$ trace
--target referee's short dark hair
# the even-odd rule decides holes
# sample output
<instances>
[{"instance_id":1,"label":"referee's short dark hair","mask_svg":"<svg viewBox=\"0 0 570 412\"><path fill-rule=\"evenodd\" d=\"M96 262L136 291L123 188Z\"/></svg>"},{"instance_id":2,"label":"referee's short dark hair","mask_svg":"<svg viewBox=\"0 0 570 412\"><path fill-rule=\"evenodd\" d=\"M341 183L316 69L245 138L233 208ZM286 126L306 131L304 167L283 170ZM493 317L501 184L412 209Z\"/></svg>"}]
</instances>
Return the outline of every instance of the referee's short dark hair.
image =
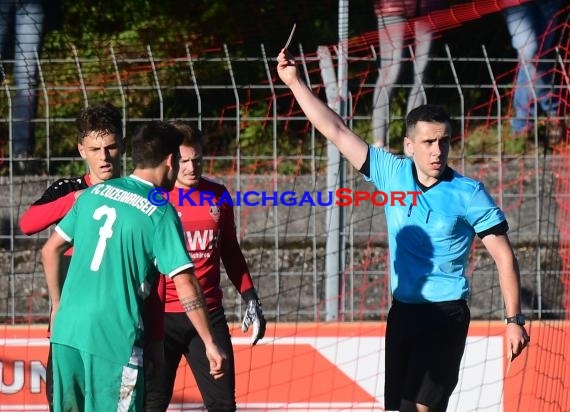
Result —
<instances>
[{"instance_id":1,"label":"referee's short dark hair","mask_svg":"<svg viewBox=\"0 0 570 412\"><path fill-rule=\"evenodd\" d=\"M411 110L406 117L406 133L408 136L413 135L413 130L419 121L430 123L446 123L451 133L451 119L449 115L442 106L433 104L424 104Z\"/></svg>"}]
</instances>

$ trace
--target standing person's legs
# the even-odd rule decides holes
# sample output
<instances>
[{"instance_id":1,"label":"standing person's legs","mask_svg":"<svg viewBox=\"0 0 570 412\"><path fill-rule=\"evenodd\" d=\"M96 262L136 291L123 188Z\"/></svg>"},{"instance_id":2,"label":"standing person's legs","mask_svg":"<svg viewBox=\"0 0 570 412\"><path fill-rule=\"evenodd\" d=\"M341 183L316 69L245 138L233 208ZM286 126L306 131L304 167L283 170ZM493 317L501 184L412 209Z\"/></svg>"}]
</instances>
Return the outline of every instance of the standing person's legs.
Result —
<instances>
[{"instance_id":1,"label":"standing person's legs","mask_svg":"<svg viewBox=\"0 0 570 412\"><path fill-rule=\"evenodd\" d=\"M10 35L11 30L13 30L14 22L14 9L16 0L0 0L0 56L3 60L7 59L8 39Z\"/></svg>"},{"instance_id":2,"label":"standing person's legs","mask_svg":"<svg viewBox=\"0 0 570 412\"><path fill-rule=\"evenodd\" d=\"M519 60L519 66L514 87L513 104L515 112L515 116L511 122L511 131L514 133L520 133L525 131L532 125L533 121L535 106L534 97L531 81L536 78L536 67L533 59L535 58L539 48L538 39L540 35L536 30L535 18L536 20L534 2L508 8L503 11L504 16L508 30L511 36L511 41L513 48L517 51Z\"/></svg>"},{"instance_id":3,"label":"standing person's legs","mask_svg":"<svg viewBox=\"0 0 570 412\"><path fill-rule=\"evenodd\" d=\"M54 412L55 410L53 406L53 387L54 383L53 376L52 353L52 346L50 341L50 343L46 368L46 396L50 412ZM60 262L59 272L62 283L65 281L67 273L71 260L71 256L64 255L61 259ZM48 326L48 337L52 336L51 335L51 328L53 312L53 306L50 306L50 312Z\"/></svg>"},{"instance_id":4,"label":"standing person's legs","mask_svg":"<svg viewBox=\"0 0 570 412\"><path fill-rule=\"evenodd\" d=\"M52 356L52 349L50 343L46 368L46 396L48 403L49 411L54 412L53 403L53 379Z\"/></svg>"},{"instance_id":5,"label":"standing person's legs","mask_svg":"<svg viewBox=\"0 0 570 412\"><path fill-rule=\"evenodd\" d=\"M434 411L445 411L450 397L457 383L461 359L463 355L470 318L469 310L465 301L459 301L423 304L405 304L395 301L388 316L388 326L386 334L386 358L385 409L390 410L398 410L418 404L427 406Z\"/></svg>"},{"instance_id":6,"label":"standing person's legs","mask_svg":"<svg viewBox=\"0 0 570 412\"><path fill-rule=\"evenodd\" d=\"M232 412L236 410L235 389L235 369L233 351L229 329L225 315L224 310L221 308L210 312L210 319L213 335L220 348L227 354L227 358L224 363L224 375L219 379L214 379L210 374L210 365L208 360L205 355L205 348L201 339L196 335L190 342L185 355L189 365L192 370L206 407L211 412Z\"/></svg>"},{"instance_id":7,"label":"standing person's legs","mask_svg":"<svg viewBox=\"0 0 570 412\"><path fill-rule=\"evenodd\" d=\"M537 32L542 34L539 40L539 47L538 54L543 57L544 54L552 51L559 38L560 29L557 29L557 14L563 7L565 3L564 0L547 0L536 2L536 13L539 15L535 21ZM553 79L552 70L556 63L548 62L543 59L536 64L536 72L535 87L538 102L543 111L549 116L556 116L559 105L559 99L553 95L552 83Z\"/></svg>"},{"instance_id":8,"label":"standing person's legs","mask_svg":"<svg viewBox=\"0 0 570 412\"><path fill-rule=\"evenodd\" d=\"M177 372L182 355L186 350L191 334L195 333L191 327L191 323L185 313L172 313L166 312L164 315L164 363L159 374L154 373L145 369L146 388L144 412L165 412L170 404Z\"/></svg>"},{"instance_id":9,"label":"standing person's legs","mask_svg":"<svg viewBox=\"0 0 570 412\"><path fill-rule=\"evenodd\" d=\"M42 0L30 0L19 2L21 6L16 8L15 24L14 73L14 84L16 89L13 114L14 119L13 134L13 156L23 156L33 151L33 125L32 121L36 113L37 97L36 87L37 83L38 65L37 56L39 56L42 41L44 17Z\"/></svg>"},{"instance_id":10,"label":"standing person's legs","mask_svg":"<svg viewBox=\"0 0 570 412\"><path fill-rule=\"evenodd\" d=\"M164 341L154 340L146 344L144 348L143 361L145 384L145 391L143 405L143 412L160 412L167 409L168 401L163 409L161 406L161 396L163 392L158 390L165 382L165 376L164 369L165 365L164 350Z\"/></svg>"},{"instance_id":11,"label":"standing person's legs","mask_svg":"<svg viewBox=\"0 0 570 412\"><path fill-rule=\"evenodd\" d=\"M379 47L380 51L378 76L373 95L373 104L372 121L374 144L382 147L387 144L388 128L390 116L390 100L395 82L397 81L401 68L404 43L404 37L407 27L407 23L404 17L397 16L393 17L386 17L378 16Z\"/></svg>"},{"instance_id":12,"label":"standing person's legs","mask_svg":"<svg viewBox=\"0 0 570 412\"><path fill-rule=\"evenodd\" d=\"M142 353L140 349L134 351L130 361L126 366L90 354L65 345L52 343L52 356L54 404L54 411L76 411L89 412L112 411L138 412L142 410L144 386L144 380L141 367L142 361Z\"/></svg>"},{"instance_id":13,"label":"standing person's legs","mask_svg":"<svg viewBox=\"0 0 570 412\"><path fill-rule=\"evenodd\" d=\"M428 65L432 42L433 37L430 24L423 20L419 20L414 23L415 42L414 47L414 76L413 85L408 98L406 113L419 106L426 103L426 97L425 90L423 86L425 76L425 72Z\"/></svg>"},{"instance_id":14,"label":"standing person's legs","mask_svg":"<svg viewBox=\"0 0 570 412\"><path fill-rule=\"evenodd\" d=\"M53 407L55 411L74 410L85 410L85 372L83 360L80 351L70 347L63 345L51 343L51 360L53 380Z\"/></svg>"}]
</instances>

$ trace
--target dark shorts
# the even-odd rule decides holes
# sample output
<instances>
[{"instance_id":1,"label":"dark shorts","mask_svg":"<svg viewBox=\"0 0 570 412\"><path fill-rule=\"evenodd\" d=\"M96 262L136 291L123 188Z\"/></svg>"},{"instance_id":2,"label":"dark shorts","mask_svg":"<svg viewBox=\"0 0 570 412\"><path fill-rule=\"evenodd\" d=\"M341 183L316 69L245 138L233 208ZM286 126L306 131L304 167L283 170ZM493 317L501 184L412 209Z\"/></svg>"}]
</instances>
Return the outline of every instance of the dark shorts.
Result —
<instances>
[{"instance_id":1,"label":"dark shorts","mask_svg":"<svg viewBox=\"0 0 570 412\"><path fill-rule=\"evenodd\" d=\"M205 353L205 347L195 328L185 313L165 313L164 368L162 376L146 376L148 385L145 402L145 412L166 411L170 402L175 404L180 402L182 394L173 392L176 376L182 356L184 356L193 374L207 410L218 412L232 412L236 410L235 387L235 370L232 344L229 329L223 308L219 308L208 313L212 329L212 333L217 344L228 356L224 363L224 376L216 381L210 374L210 365Z\"/></svg>"},{"instance_id":2,"label":"dark shorts","mask_svg":"<svg viewBox=\"0 0 570 412\"><path fill-rule=\"evenodd\" d=\"M451 394L457 383L461 359L463 355L470 319L470 312L465 300L446 302L415 304L407 304L394 300L388 315L386 337L386 357L385 406L386 410L399 410L402 400L426 405L435 411L445 411Z\"/></svg>"}]
</instances>

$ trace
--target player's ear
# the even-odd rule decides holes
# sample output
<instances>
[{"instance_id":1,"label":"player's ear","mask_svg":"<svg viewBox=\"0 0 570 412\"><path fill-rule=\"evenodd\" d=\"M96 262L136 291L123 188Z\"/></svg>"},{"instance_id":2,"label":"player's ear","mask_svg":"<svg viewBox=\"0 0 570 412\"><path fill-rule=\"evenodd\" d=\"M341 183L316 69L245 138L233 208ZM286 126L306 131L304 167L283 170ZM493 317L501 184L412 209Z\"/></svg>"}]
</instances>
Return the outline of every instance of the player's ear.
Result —
<instances>
[{"instance_id":1,"label":"player's ear","mask_svg":"<svg viewBox=\"0 0 570 412\"><path fill-rule=\"evenodd\" d=\"M83 144L80 142L79 141L77 145L78 151L80 155L83 159L86 159L85 150Z\"/></svg>"},{"instance_id":2,"label":"player's ear","mask_svg":"<svg viewBox=\"0 0 570 412\"><path fill-rule=\"evenodd\" d=\"M413 148L412 140L407 136L405 136L404 139L404 153L408 156L413 156L414 153Z\"/></svg>"},{"instance_id":3,"label":"player's ear","mask_svg":"<svg viewBox=\"0 0 570 412\"><path fill-rule=\"evenodd\" d=\"M175 160L175 155L172 153L170 153L165 159L165 163L168 167L173 168Z\"/></svg>"}]
</instances>

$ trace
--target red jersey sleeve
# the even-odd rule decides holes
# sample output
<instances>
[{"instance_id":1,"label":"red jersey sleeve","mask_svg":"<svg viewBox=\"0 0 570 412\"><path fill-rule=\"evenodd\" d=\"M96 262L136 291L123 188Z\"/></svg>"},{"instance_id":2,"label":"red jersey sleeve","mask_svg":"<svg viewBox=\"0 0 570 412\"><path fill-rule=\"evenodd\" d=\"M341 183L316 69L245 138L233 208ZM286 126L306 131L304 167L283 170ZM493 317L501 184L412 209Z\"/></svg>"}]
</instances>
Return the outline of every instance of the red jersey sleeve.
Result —
<instances>
[{"instance_id":1,"label":"red jersey sleeve","mask_svg":"<svg viewBox=\"0 0 570 412\"><path fill-rule=\"evenodd\" d=\"M19 223L20 228L23 233L29 236L46 229L53 224L59 222L67 213L72 207L75 201L75 193L72 192L49 203L33 205L21 216Z\"/></svg>"},{"instance_id":2,"label":"red jersey sleeve","mask_svg":"<svg viewBox=\"0 0 570 412\"><path fill-rule=\"evenodd\" d=\"M225 202L222 208L223 217L222 221L223 225L221 233L221 250L220 255L228 276L231 281L239 292L241 294L249 289L253 288L253 282L250 274L249 269L242 251L237 239L233 207Z\"/></svg>"},{"instance_id":3,"label":"red jersey sleeve","mask_svg":"<svg viewBox=\"0 0 570 412\"><path fill-rule=\"evenodd\" d=\"M166 300L166 276L162 275L160 275L158 280L157 289L157 294L159 300L164 303Z\"/></svg>"},{"instance_id":4,"label":"red jersey sleeve","mask_svg":"<svg viewBox=\"0 0 570 412\"><path fill-rule=\"evenodd\" d=\"M32 204L28 210L21 216L19 223L20 228L23 233L27 235L32 235L39 232L60 221L72 207L75 201L75 192L85 189L91 185L88 174L87 176L65 179L59 179L54 183L43 193L42 197Z\"/></svg>"}]
</instances>

